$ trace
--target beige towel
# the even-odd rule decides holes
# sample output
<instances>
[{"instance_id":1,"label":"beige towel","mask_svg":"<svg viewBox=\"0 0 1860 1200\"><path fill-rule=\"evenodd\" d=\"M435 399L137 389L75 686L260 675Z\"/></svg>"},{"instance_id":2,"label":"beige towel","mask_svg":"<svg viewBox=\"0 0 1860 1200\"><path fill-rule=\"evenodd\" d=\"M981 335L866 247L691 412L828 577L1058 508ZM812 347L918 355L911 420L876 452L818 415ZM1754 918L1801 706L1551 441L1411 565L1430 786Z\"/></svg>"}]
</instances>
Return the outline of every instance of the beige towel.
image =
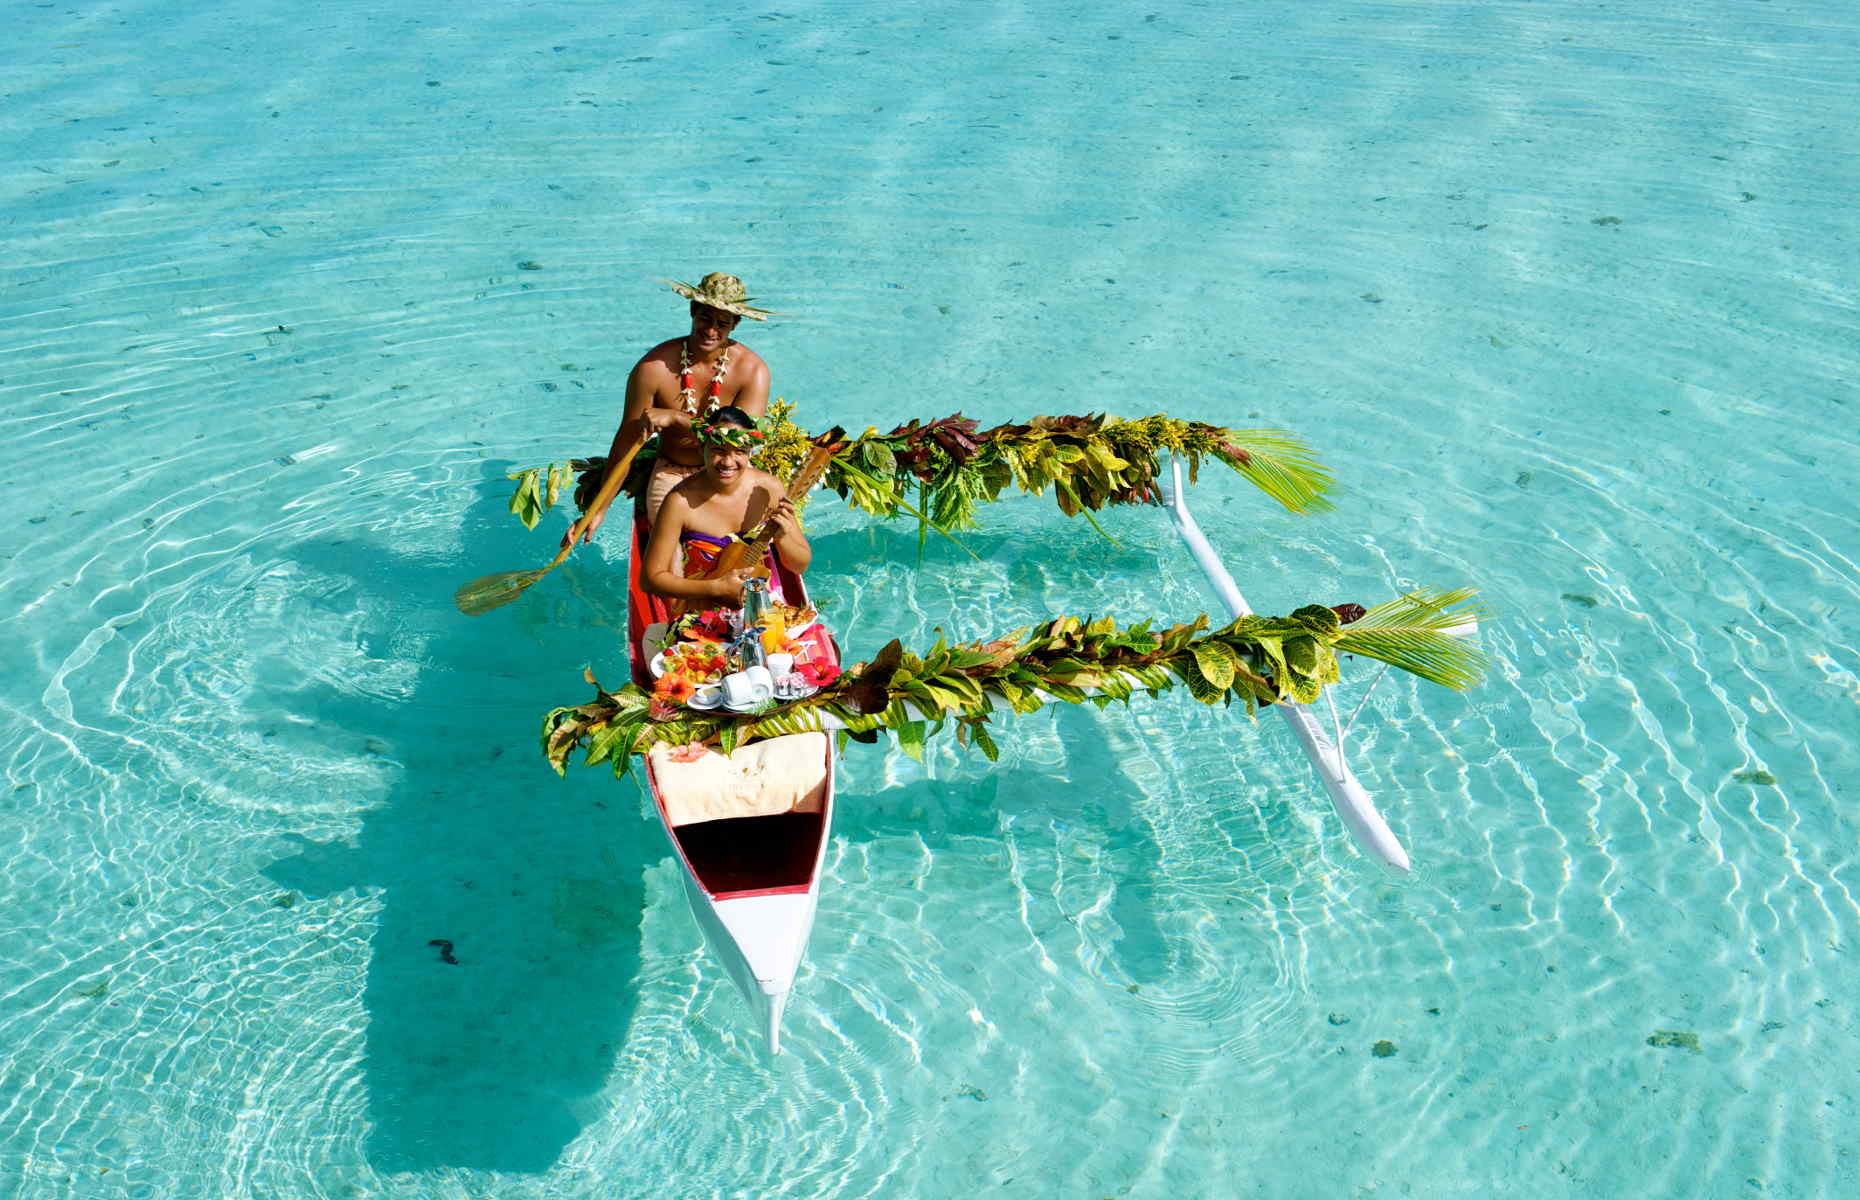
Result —
<instances>
[{"instance_id":1,"label":"beige towel","mask_svg":"<svg viewBox=\"0 0 1860 1200\"><path fill-rule=\"evenodd\" d=\"M708 748L702 757L688 764L672 760L672 747L660 745L649 751L652 773L672 827L713 820L794 812L818 812L823 810L829 778L829 745L826 733L812 732L779 737L740 748L728 757Z\"/></svg>"}]
</instances>

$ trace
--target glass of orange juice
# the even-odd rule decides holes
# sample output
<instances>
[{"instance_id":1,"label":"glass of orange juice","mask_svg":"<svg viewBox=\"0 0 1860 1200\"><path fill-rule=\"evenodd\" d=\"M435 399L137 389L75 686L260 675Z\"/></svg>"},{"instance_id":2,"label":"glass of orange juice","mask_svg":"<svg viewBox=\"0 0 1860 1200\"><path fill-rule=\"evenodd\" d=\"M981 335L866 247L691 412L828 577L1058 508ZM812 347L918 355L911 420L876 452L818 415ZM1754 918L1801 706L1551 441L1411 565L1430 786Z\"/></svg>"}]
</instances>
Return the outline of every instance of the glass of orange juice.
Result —
<instances>
[{"instance_id":1,"label":"glass of orange juice","mask_svg":"<svg viewBox=\"0 0 1860 1200\"><path fill-rule=\"evenodd\" d=\"M762 647L766 655L780 652L785 640L786 626L784 612L772 607L765 614L766 623L760 635Z\"/></svg>"}]
</instances>

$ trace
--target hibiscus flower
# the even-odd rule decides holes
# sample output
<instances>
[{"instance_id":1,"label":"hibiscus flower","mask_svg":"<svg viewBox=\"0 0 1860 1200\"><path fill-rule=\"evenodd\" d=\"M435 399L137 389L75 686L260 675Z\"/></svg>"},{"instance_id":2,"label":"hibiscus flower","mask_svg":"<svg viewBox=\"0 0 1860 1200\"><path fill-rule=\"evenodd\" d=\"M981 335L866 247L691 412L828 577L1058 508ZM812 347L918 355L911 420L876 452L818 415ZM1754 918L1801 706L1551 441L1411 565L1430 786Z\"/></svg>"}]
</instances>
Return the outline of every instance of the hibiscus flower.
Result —
<instances>
[{"instance_id":1,"label":"hibiscus flower","mask_svg":"<svg viewBox=\"0 0 1860 1200\"><path fill-rule=\"evenodd\" d=\"M708 752L705 746L701 743L695 741L674 748L667 754L671 761L679 763L687 763L694 762L704 757Z\"/></svg>"},{"instance_id":2,"label":"hibiscus flower","mask_svg":"<svg viewBox=\"0 0 1860 1200\"><path fill-rule=\"evenodd\" d=\"M796 672L805 678L810 685L817 687L824 687L834 682L842 672L837 665L825 661L808 663L798 666Z\"/></svg>"},{"instance_id":3,"label":"hibiscus flower","mask_svg":"<svg viewBox=\"0 0 1860 1200\"><path fill-rule=\"evenodd\" d=\"M695 684L681 673L662 677L656 690L661 698L671 704L682 705L687 703L696 690Z\"/></svg>"}]
</instances>

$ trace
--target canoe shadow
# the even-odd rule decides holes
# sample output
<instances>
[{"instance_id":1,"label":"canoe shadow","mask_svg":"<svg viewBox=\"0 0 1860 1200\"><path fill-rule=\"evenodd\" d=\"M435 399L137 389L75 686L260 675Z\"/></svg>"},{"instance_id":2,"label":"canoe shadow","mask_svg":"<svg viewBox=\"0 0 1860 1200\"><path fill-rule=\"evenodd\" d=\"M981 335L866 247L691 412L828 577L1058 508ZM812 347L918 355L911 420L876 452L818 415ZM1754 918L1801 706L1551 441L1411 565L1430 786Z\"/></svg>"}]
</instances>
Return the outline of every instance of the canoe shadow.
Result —
<instances>
[{"instance_id":1,"label":"canoe shadow","mask_svg":"<svg viewBox=\"0 0 1860 1200\"><path fill-rule=\"evenodd\" d=\"M363 1057L370 1163L385 1174L461 1168L524 1173L547 1172L587 1124L603 1117L596 1100L608 1081L637 1003L643 866L664 854L655 830L640 819L637 789L588 770L556 780L535 752L536 719L550 706L580 701L587 690L576 672L591 630L611 613L566 628L551 614L568 600L540 594L474 620L455 612L449 599L465 564L516 568L547 558L552 546L514 525L502 506L502 467L486 466L483 498L462 521L460 554L425 560L362 543L327 540L298 546L295 557L320 574L354 580L348 602L382 620L358 633L365 654L418 667L412 682L391 696L368 696L332 683L307 684L296 695L298 715L336 738L365 744L394 781L350 842L293 838L297 850L266 867L266 877L297 894L308 919L325 905L331 923L353 928L357 901L375 905L362 1000L367 1016ZM593 560L580 571L584 590L598 582L612 568Z\"/></svg>"},{"instance_id":2,"label":"canoe shadow","mask_svg":"<svg viewBox=\"0 0 1860 1200\"><path fill-rule=\"evenodd\" d=\"M372 922L362 1000L367 1015L362 1062L369 1162L385 1175L463 1169L546 1173L585 1128L607 1116L600 1104L637 1007L644 869L667 854L657 827L643 818L637 787L579 767L557 781L537 758L535 724L543 710L588 696L575 668L587 661L610 683L624 678L624 548L609 543L578 556L514 604L474 620L455 613L449 596L466 575L542 564L554 548L544 535L522 531L504 509L504 464L487 464L455 551L425 557L334 538L300 544L292 553L309 572L352 582L333 602L363 611L357 650L372 661L411 668L411 678L392 694L368 694L336 681L305 681L292 698L297 716L333 740L364 744L394 780L349 840L302 839L262 872L303 907L305 927ZM1090 761L1090 789L1058 787L1053 773L1004 771L990 786L997 807L1019 817L1102 829L1122 879L1113 907L1119 967L1136 982L1162 980L1177 962L1158 921L1161 866L1155 839L1140 816L1141 784L1090 747L1103 741L1088 714L1061 708L1054 717L1071 758ZM949 785L923 780L887 794L879 811L839 823L835 837L867 838L906 823L933 843L997 829L995 816L947 810ZM877 524L817 539L817 564L849 576L858 562L906 560L915 553L915 530ZM1020 561L1015 537L984 531L963 536L984 559ZM925 565L969 563L963 552L932 537ZM932 815L914 824L883 815L899 802ZM373 919L352 915L357 903L375 906Z\"/></svg>"}]
</instances>

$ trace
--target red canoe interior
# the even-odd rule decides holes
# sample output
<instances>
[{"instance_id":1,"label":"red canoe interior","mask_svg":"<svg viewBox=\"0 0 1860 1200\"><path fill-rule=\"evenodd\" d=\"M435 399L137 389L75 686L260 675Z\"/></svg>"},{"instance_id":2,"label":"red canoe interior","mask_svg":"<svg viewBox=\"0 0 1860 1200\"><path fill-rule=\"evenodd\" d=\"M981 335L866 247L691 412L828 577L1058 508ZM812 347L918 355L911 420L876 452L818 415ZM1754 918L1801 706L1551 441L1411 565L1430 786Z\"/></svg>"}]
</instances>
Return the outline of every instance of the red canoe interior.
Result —
<instances>
[{"instance_id":1,"label":"red canoe interior","mask_svg":"<svg viewBox=\"0 0 1860 1200\"><path fill-rule=\"evenodd\" d=\"M636 507L629 556L628 632L630 656L634 680L639 686L651 688L653 681L647 657L641 653L641 641L651 624L668 620L669 612L665 599L646 591L641 584L640 569L646 548L649 526L642 507Z\"/></svg>"},{"instance_id":2,"label":"red canoe interior","mask_svg":"<svg viewBox=\"0 0 1860 1200\"><path fill-rule=\"evenodd\" d=\"M713 896L805 890L812 879L822 833L823 813L815 812L724 819L681 826L675 831L680 846L696 877Z\"/></svg>"}]
</instances>

